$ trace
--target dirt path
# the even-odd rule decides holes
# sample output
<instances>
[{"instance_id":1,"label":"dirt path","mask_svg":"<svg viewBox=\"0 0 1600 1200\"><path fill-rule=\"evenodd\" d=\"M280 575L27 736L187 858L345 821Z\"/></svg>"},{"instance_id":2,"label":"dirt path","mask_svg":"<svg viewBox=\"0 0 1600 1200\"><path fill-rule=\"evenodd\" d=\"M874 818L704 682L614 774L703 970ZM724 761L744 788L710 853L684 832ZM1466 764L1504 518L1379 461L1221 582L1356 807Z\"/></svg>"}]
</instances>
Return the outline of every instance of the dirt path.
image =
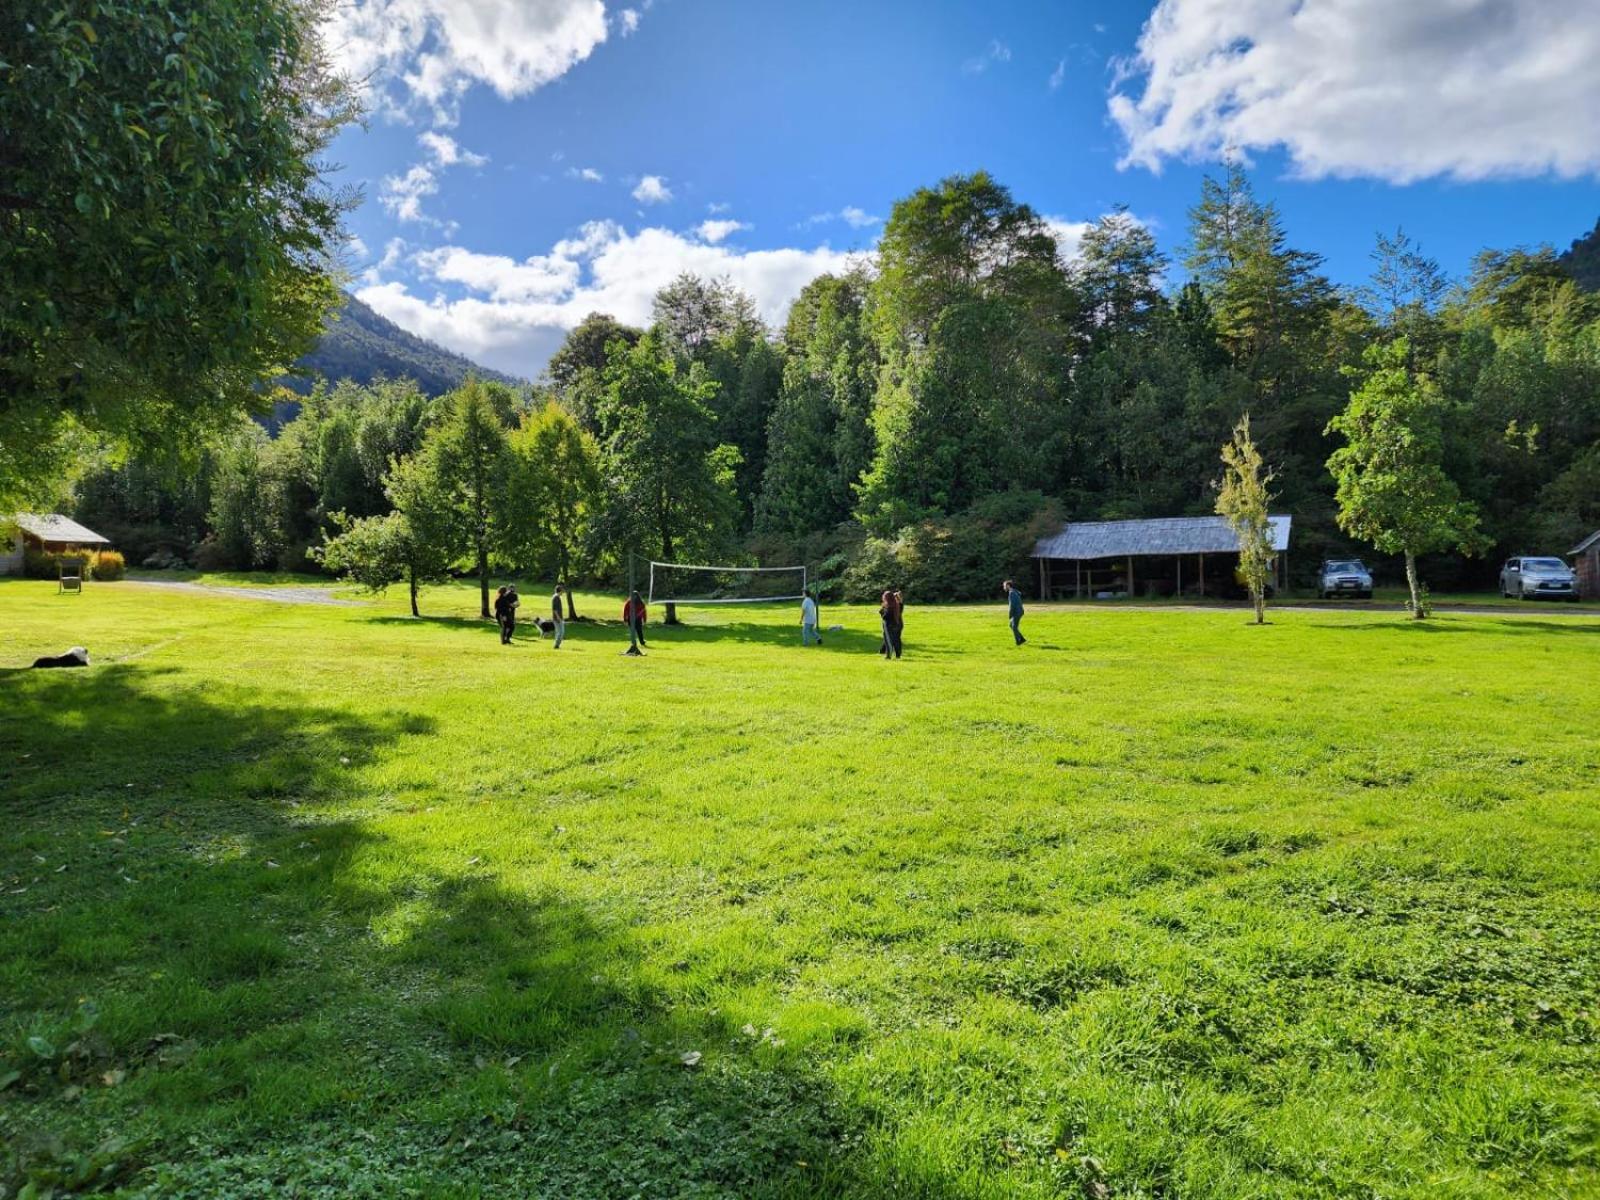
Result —
<instances>
[{"instance_id":1,"label":"dirt path","mask_svg":"<svg viewBox=\"0 0 1600 1200\"><path fill-rule=\"evenodd\" d=\"M361 606L363 602L335 597L325 588L292 586L268 588L211 586L190 582L142 580L127 580L125 585L180 591L206 595L261 600L290 604L303 604L337 606Z\"/></svg>"}]
</instances>

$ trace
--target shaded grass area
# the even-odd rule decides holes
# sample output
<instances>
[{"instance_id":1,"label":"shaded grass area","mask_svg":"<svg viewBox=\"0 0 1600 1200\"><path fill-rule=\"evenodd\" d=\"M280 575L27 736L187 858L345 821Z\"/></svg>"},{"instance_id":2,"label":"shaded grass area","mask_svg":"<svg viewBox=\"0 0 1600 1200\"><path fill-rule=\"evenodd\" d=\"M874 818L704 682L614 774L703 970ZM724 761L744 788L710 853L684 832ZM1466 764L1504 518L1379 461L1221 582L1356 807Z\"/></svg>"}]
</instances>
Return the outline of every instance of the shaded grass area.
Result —
<instances>
[{"instance_id":1,"label":"shaded grass area","mask_svg":"<svg viewBox=\"0 0 1600 1200\"><path fill-rule=\"evenodd\" d=\"M616 624L575 625L562 652L535 640L502 649L467 588L430 591L421 623L398 616L399 596L368 609L305 608L107 588L57 602L45 584L0 584L0 671L77 640L105 664L85 672L0 673L0 1077L5 1176L140 1195L928 1196L1579 1196L1597 1191L1597 698L1579 682L1600 651L1595 621L1453 616L1423 627L1365 613L1282 613L1264 630L1229 612L1050 611L1029 616L1018 652L998 610L911 610L904 661L880 661L873 613L839 608L823 648L801 651L794 613L766 608L693 612L634 661ZM580 610L613 619L614 598L580 597Z\"/></svg>"}]
</instances>

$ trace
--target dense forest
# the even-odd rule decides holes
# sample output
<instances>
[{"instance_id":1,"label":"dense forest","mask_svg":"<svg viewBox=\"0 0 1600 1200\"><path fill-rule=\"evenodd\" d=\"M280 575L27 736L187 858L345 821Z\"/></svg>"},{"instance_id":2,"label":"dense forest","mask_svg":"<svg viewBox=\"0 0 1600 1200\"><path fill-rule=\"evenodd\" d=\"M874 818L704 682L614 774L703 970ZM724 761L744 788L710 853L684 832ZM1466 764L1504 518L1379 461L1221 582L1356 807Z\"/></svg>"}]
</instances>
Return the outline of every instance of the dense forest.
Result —
<instances>
[{"instance_id":1,"label":"dense forest","mask_svg":"<svg viewBox=\"0 0 1600 1200\"><path fill-rule=\"evenodd\" d=\"M1044 220L985 173L950 178L896 203L876 253L848 274L824 276L804 287L779 330L764 326L751 300L723 282L684 276L660 292L646 330L595 313L573 330L535 385L481 378L436 397L451 368L422 358L382 372L326 345L319 366L340 382L316 384L273 436L251 422L209 442L184 473L135 460L95 471L80 483L76 514L144 562L365 571L373 582L496 569L616 583L629 553L665 559L809 564L834 594L864 595L891 579L923 599L989 595L999 574L1022 566L1035 536L1058 520L1204 514L1215 508L1220 448L1244 413L1275 476L1275 509L1296 517L1290 569L1302 578L1325 553L1366 552L1393 583L1397 566L1341 532L1329 459L1344 441L1333 424L1381 360L1427 400L1441 469L1475 515L1475 558L1443 552L1423 561L1434 587L1486 582L1500 553L1560 553L1600 524L1600 297L1594 290L1600 228L1559 257L1552 248L1484 249L1464 279L1449 279L1406 231L1376 235L1369 282L1354 289L1332 285L1316 252L1293 245L1274 206L1258 197L1242 169L1205 180L1177 262L1162 254L1148 228L1122 210L1100 219L1066 261ZM341 326L373 329L353 305Z\"/></svg>"}]
</instances>

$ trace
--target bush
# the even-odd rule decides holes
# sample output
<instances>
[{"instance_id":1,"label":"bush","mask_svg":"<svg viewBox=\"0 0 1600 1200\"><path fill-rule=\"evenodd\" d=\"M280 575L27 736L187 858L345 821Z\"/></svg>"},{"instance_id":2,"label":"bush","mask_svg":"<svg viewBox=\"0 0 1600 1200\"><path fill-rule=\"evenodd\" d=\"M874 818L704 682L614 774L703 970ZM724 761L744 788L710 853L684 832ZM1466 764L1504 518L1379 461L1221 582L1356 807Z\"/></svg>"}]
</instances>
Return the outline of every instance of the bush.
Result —
<instances>
[{"instance_id":1,"label":"bush","mask_svg":"<svg viewBox=\"0 0 1600 1200\"><path fill-rule=\"evenodd\" d=\"M891 538L867 538L842 578L845 599L870 603L886 588L899 587L917 601L996 599L1002 579L1015 578L1026 591L1032 567L1030 555L1036 540L1060 526L1059 507L1039 493L1018 491L994 495L955 517L929 519L900 528Z\"/></svg>"},{"instance_id":2,"label":"bush","mask_svg":"<svg viewBox=\"0 0 1600 1200\"><path fill-rule=\"evenodd\" d=\"M24 576L31 579L56 580L60 575L60 566L63 561L80 563L85 576L91 576L97 555L91 552L76 551L63 553L47 552L28 546L24 552Z\"/></svg>"},{"instance_id":3,"label":"bush","mask_svg":"<svg viewBox=\"0 0 1600 1200\"><path fill-rule=\"evenodd\" d=\"M92 577L99 582L114 581L122 579L125 573L125 560L123 555L115 550L103 550L93 557L90 566Z\"/></svg>"}]
</instances>

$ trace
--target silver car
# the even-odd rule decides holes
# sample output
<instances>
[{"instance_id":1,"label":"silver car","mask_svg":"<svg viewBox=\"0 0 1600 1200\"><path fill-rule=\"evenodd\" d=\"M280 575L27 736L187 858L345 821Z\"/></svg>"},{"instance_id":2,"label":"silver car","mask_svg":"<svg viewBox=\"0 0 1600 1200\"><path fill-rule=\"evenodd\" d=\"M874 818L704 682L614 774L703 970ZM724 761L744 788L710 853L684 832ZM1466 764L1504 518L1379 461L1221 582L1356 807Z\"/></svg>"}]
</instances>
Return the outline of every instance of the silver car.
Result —
<instances>
[{"instance_id":1,"label":"silver car","mask_svg":"<svg viewBox=\"0 0 1600 1200\"><path fill-rule=\"evenodd\" d=\"M1550 557L1522 557L1508 559L1500 574L1500 589L1503 597L1528 600L1539 599L1552 599L1577 600L1578 596L1574 572L1561 559Z\"/></svg>"},{"instance_id":2,"label":"silver car","mask_svg":"<svg viewBox=\"0 0 1600 1200\"><path fill-rule=\"evenodd\" d=\"M1328 599L1338 596L1371 599L1373 594L1373 579L1371 573L1360 559L1330 559L1323 562L1317 581L1317 595L1319 599Z\"/></svg>"}]
</instances>

